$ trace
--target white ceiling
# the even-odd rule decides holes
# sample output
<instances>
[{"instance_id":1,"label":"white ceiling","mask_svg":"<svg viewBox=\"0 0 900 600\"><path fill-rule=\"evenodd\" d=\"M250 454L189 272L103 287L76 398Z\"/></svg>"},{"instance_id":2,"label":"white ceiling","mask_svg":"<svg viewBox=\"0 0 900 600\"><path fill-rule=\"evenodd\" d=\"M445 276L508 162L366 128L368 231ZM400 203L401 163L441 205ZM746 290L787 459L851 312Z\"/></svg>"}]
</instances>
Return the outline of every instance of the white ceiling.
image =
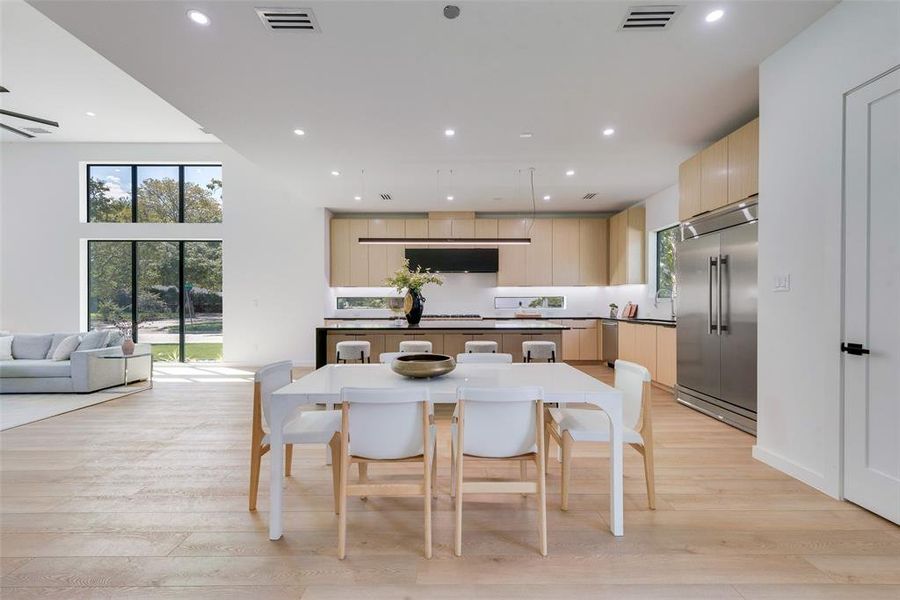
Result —
<instances>
[{"instance_id":1,"label":"white ceiling","mask_svg":"<svg viewBox=\"0 0 900 600\"><path fill-rule=\"evenodd\" d=\"M51 133L37 135L32 141L75 142L217 142L216 138L201 131L196 123L82 42L21 0L0 0L0 83L11 92L0 94L0 105L3 109L56 121L61 125L57 128L3 116L2 122L15 128L40 127ZM2 130L1 141L27 141L22 137ZM87 111L95 113L95 117L86 116Z\"/></svg>"},{"instance_id":2,"label":"white ceiling","mask_svg":"<svg viewBox=\"0 0 900 600\"><path fill-rule=\"evenodd\" d=\"M30 0L34 6L249 159L269 169L273 176L289 178L308 202L342 210L448 210L514 211L528 208L527 169L534 166L539 210L612 210L626 205L676 182L677 165L697 149L753 117L757 113L758 63L829 9L835 2L689 2L666 32L617 31L629 2L464 2L460 18L450 21L442 17L442 2L166 1ZM275 32L265 29L253 9L258 6L312 7L322 33ZM185 17L189 8L203 10L213 22L200 28ZM723 20L709 25L703 17L716 6L727 10ZM607 139L600 131L610 125L617 133ZM450 140L442 133L449 126L458 133ZM587 192L599 193L593 201L580 199ZM377 198L380 192L392 193L391 202ZM291 133L297 126L307 131L303 138ZM533 139L520 139L522 131L534 132Z\"/></svg>"}]
</instances>

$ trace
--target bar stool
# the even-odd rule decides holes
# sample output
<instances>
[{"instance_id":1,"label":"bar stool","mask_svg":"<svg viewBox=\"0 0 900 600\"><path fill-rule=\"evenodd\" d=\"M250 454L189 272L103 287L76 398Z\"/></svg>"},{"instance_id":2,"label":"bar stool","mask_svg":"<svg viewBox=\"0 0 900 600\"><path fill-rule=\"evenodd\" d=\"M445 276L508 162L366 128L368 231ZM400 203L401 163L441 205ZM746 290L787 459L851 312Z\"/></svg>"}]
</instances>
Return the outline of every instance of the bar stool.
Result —
<instances>
[{"instance_id":1,"label":"bar stool","mask_svg":"<svg viewBox=\"0 0 900 600\"><path fill-rule=\"evenodd\" d=\"M370 342L362 340L339 341L336 346L336 358L338 363L342 362L346 363L349 360L358 360L363 363L370 362Z\"/></svg>"},{"instance_id":2,"label":"bar stool","mask_svg":"<svg viewBox=\"0 0 900 600\"><path fill-rule=\"evenodd\" d=\"M464 348L466 353L496 353L498 350L498 343L494 341L479 341L466 341Z\"/></svg>"},{"instance_id":3,"label":"bar stool","mask_svg":"<svg viewBox=\"0 0 900 600\"><path fill-rule=\"evenodd\" d=\"M526 341L522 342L523 359L527 364L533 360L545 360L548 362L556 362L556 346L555 342L549 341L533 340L535 341Z\"/></svg>"},{"instance_id":4,"label":"bar stool","mask_svg":"<svg viewBox=\"0 0 900 600\"><path fill-rule=\"evenodd\" d=\"M400 342L399 347L399 352L432 353L432 342L419 340L405 340Z\"/></svg>"}]
</instances>

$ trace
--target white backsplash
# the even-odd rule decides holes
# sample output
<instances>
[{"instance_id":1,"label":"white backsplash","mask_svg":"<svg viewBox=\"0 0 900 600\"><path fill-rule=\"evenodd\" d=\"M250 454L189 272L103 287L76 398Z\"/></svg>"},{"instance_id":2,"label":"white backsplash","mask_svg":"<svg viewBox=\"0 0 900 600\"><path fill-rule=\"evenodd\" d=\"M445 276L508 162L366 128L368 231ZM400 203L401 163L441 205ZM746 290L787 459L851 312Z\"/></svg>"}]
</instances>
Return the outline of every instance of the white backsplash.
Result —
<instances>
[{"instance_id":1,"label":"white backsplash","mask_svg":"<svg viewBox=\"0 0 900 600\"><path fill-rule=\"evenodd\" d=\"M546 316L569 317L600 317L609 315L609 304L614 301L621 309L628 301L639 304L639 317L668 319L671 315L671 302L666 299L660 300L655 308L650 286L640 285L581 287L498 287L496 274L443 274L444 286L428 285L422 293L426 299L425 314L478 314L484 316L512 316L515 310L498 310L494 308L494 296L566 296L566 307L562 309L542 309L541 313ZM393 316L390 310L336 310L336 297L383 296L399 295L392 288L376 287L328 288L327 317L376 317Z\"/></svg>"}]
</instances>

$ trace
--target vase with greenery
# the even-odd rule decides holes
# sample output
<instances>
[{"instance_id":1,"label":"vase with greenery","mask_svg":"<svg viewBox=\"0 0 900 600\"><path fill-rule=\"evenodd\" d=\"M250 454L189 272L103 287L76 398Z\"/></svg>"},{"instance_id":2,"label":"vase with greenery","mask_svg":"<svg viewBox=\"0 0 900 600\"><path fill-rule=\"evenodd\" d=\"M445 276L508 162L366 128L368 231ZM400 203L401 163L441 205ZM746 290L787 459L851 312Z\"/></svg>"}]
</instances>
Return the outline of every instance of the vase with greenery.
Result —
<instances>
[{"instance_id":1,"label":"vase with greenery","mask_svg":"<svg viewBox=\"0 0 900 600\"><path fill-rule=\"evenodd\" d=\"M402 267L395 272L394 276L385 280L386 285L393 287L400 293L406 292L404 303L404 311L409 325L417 325L421 319L424 308L425 299L421 293L424 286L428 284L442 285L443 281L439 276L428 269L422 270L421 266L417 266L415 271L411 270L407 259Z\"/></svg>"}]
</instances>

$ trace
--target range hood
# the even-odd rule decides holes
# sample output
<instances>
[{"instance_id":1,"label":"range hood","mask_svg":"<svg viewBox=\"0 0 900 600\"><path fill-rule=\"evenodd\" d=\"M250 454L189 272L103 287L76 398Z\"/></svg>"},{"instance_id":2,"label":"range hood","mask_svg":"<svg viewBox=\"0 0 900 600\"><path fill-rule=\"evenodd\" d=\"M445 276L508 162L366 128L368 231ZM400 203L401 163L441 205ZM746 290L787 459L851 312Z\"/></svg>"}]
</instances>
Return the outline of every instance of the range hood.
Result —
<instances>
[{"instance_id":1,"label":"range hood","mask_svg":"<svg viewBox=\"0 0 900 600\"><path fill-rule=\"evenodd\" d=\"M418 265L423 269L429 269L433 272L448 273L498 273L499 261L499 250L495 248L406 248L405 257L409 260L410 268L415 270Z\"/></svg>"}]
</instances>

